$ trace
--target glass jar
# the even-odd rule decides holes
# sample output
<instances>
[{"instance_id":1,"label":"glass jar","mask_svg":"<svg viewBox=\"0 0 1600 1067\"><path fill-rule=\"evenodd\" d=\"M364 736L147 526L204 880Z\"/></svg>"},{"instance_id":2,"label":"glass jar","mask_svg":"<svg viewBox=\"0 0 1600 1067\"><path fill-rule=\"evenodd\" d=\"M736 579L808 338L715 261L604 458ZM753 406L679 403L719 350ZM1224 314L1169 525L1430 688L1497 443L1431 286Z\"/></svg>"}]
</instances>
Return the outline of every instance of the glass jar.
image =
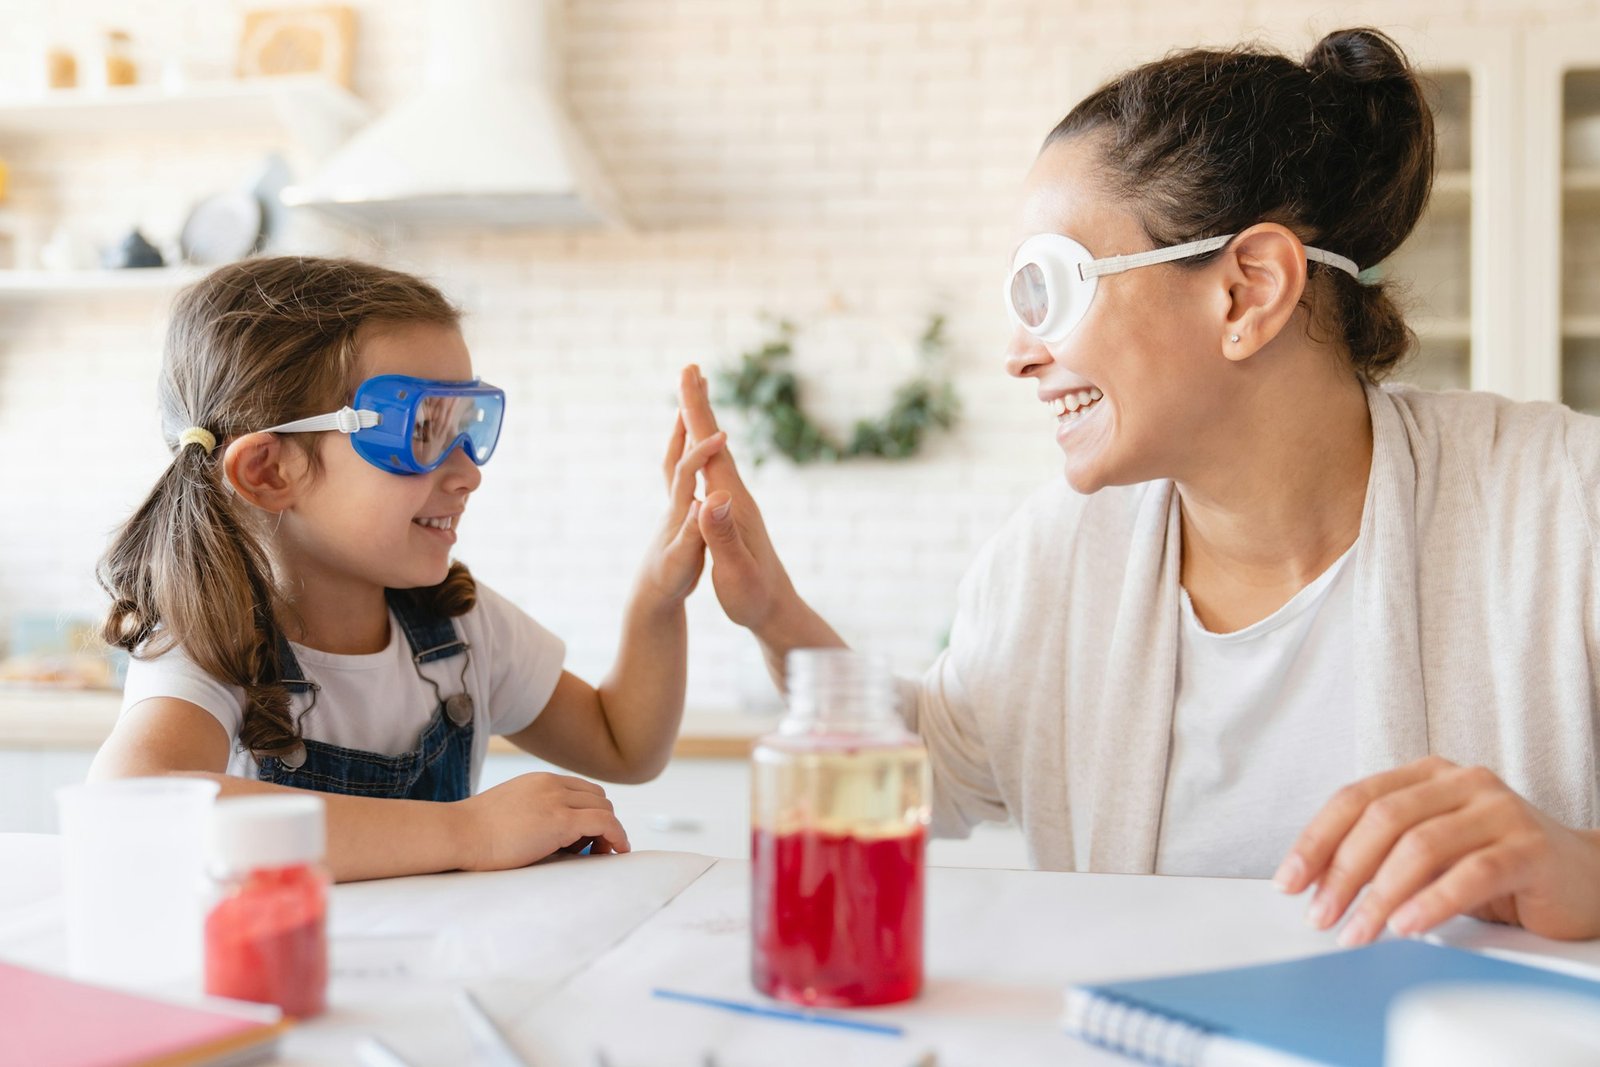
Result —
<instances>
[{"instance_id":1,"label":"glass jar","mask_svg":"<svg viewBox=\"0 0 1600 1067\"><path fill-rule=\"evenodd\" d=\"M216 805L212 826L213 901L205 923L205 989L208 994L277 1005L288 1016L302 1019L319 1014L325 1009L328 967L326 925L329 876L322 864L325 845L324 801L308 794L251 796L220 800Z\"/></svg>"},{"instance_id":2,"label":"glass jar","mask_svg":"<svg viewBox=\"0 0 1600 1067\"><path fill-rule=\"evenodd\" d=\"M134 55L131 37L125 30L107 30L103 38L103 84L108 87L130 86L138 82L138 66Z\"/></svg>"},{"instance_id":3,"label":"glass jar","mask_svg":"<svg viewBox=\"0 0 1600 1067\"><path fill-rule=\"evenodd\" d=\"M915 997L922 984L925 862L930 786L925 748L896 715L894 679L885 661L837 648L792 651L787 658L788 710L777 732L760 739L752 754L752 979L758 991L803 1005L852 1006L890 1003Z\"/></svg>"},{"instance_id":4,"label":"glass jar","mask_svg":"<svg viewBox=\"0 0 1600 1067\"><path fill-rule=\"evenodd\" d=\"M78 83L78 66L76 57L71 50L60 46L52 46L45 51L43 58L43 84L46 89L68 89L76 87Z\"/></svg>"}]
</instances>

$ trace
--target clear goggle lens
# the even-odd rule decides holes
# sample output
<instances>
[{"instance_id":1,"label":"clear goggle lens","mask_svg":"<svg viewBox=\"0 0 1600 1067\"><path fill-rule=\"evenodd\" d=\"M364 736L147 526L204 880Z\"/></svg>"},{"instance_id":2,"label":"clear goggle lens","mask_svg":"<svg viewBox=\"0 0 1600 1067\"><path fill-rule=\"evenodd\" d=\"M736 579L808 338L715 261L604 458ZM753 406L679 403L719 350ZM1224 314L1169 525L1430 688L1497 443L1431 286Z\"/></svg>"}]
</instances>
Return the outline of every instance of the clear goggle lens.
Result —
<instances>
[{"instance_id":1,"label":"clear goggle lens","mask_svg":"<svg viewBox=\"0 0 1600 1067\"><path fill-rule=\"evenodd\" d=\"M470 456L478 465L487 462L496 445L504 411L503 399L497 396L465 396L427 395L418 400L411 436L412 457L417 466L426 468L437 465L457 443L465 443Z\"/></svg>"},{"instance_id":2,"label":"clear goggle lens","mask_svg":"<svg viewBox=\"0 0 1600 1067\"><path fill-rule=\"evenodd\" d=\"M1011 309L1018 319L1030 329L1036 329L1044 322L1049 310L1048 292L1043 271L1037 263L1027 263L1013 274L1009 290Z\"/></svg>"}]
</instances>

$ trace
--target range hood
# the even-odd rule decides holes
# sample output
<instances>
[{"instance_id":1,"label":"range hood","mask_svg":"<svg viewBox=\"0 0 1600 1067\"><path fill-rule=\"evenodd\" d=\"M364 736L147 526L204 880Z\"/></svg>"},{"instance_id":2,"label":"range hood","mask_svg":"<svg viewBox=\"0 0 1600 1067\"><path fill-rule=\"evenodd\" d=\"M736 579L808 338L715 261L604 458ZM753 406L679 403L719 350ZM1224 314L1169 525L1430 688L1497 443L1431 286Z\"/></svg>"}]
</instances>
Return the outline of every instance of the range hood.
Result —
<instances>
[{"instance_id":1,"label":"range hood","mask_svg":"<svg viewBox=\"0 0 1600 1067\"><path fill-rule=\"evenodd\" d=\"M285 205L310 208L364 228L436 229L626 225L619 202L585 142L559 102L558 23L546 0L431 0L428 63L424 86L349 139L306 181L282 190Z\"/></svg>"}]
</instances>

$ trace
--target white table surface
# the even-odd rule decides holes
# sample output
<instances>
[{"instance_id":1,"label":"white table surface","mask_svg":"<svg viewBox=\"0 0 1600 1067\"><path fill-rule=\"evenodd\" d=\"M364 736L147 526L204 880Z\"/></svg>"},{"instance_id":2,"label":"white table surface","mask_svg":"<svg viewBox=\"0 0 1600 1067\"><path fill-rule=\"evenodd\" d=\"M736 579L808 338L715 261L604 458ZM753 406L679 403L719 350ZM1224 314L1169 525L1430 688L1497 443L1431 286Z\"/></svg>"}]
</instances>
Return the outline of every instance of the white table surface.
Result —
<instances>
[{"instance_id":1,"label":"white table surface","mask_svg":"<svg viewBox=\"0 0 1600 1067\"><path fill-rule=\"evenodd\" d=\"M519 871L429 876L337 886L331 909L333 971L328 1014L291 1032L278 1063L301 1065L349 1064L360 1036L375 1033L417 1067L472 1064L471 1044L450 996L459 987L471 988L535 1067L744 1067L748 1065L990 1065L1132 1063L1077 1043L1059 1030L1063 993L1070 984L1279 960L1335 949L1332 934L1313 932L1303 919L1304 904L1257 881L942 868L929 869L925 991L915 1002L858 1013L904 1026L905 1037L885 1037L747 1016L653 998L656 987L753 1002L759 1000L748 982L748 863L683 853L646 852L614 857L568 858ZM55 837L0 834L0 958L59 971L65 958ZM1440 940L1515 955L1594 975L1600 970L1600 942L1558 945L1521 932L1460 919L1446 927Z\"/></svg>"}]
</instances>

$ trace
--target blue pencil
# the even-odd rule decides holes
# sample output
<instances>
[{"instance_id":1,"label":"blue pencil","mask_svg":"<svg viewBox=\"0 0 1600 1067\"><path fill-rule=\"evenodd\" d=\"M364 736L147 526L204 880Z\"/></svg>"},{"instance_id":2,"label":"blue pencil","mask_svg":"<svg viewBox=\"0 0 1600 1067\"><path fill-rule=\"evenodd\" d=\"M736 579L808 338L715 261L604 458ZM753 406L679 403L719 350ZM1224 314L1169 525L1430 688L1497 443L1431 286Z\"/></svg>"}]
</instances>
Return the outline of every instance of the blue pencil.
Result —
<instances>
[{"instance_id":1,"label":"blue pencil","mask_svg":"<svg viewBox=\"0 0 1600 1067\"><path fill-rule=\"evenodd\" d=\"M768 1018L836 1027L887 1036L904 1036L904 1029L897 1025L818 1014L810 1011L731 1000L656 988L652 995L658 998L672 1000Z\"/></svg>"}]
</instances>

